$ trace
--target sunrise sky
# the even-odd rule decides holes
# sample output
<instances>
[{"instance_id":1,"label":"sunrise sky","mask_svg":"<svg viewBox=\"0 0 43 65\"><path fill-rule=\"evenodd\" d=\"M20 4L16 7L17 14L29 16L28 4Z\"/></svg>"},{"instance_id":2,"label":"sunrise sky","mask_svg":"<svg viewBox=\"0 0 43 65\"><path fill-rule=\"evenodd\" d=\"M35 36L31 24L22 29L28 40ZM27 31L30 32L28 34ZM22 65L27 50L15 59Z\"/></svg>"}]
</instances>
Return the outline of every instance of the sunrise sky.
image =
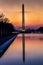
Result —
<instances>
[{"instance_id":1,"label":"sunrise sky","mask_svg":"<svg viewBox=\"0 0 43 65\"><path fill-rule=\"evenodd\" d=\"M10 21L14 26L21 26L22 24L22 3L24 3L25 7L25 26L35 26L39 25L37 26L41 25L42 27L43 23L43 0L0 0L0 13L3 12L3 13ZM27 12L26 13L26 11L27 11Z\"/></svg>"}]
</instances>

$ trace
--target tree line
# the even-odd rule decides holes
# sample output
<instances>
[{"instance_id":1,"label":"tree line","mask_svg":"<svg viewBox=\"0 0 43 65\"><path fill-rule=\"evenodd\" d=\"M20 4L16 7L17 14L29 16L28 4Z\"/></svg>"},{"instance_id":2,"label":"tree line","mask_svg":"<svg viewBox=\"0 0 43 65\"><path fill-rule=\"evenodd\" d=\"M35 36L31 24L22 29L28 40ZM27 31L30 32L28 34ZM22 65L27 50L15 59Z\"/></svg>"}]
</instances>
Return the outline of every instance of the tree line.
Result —
<instances>
[{"instance_id":1,"label":"tree line","mask_svg":"<svg viewBox=\"0 0 43 65\"><path fill-rule=\"evenodd\" d=\"M15 30L12 24L10 23L9 22L8 18L4 17L3 13L1 14L0 15L0 37L4 36L8 36L6 35L10 34Z\"/></svg>"}]
</instances>

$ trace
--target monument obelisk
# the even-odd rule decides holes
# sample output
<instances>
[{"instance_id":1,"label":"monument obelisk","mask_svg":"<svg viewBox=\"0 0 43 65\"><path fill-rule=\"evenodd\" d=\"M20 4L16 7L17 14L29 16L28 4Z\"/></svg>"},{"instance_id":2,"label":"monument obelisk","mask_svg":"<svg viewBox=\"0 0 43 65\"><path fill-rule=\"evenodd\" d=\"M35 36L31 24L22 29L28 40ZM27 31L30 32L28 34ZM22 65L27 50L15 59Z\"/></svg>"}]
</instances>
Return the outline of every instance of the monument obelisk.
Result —
<instances>
[{"instance_id":1,"label":"monument obelisk","mask_svg":"<svg viewBox=\"0 0 43 65\"><path fill-rule=\"evenodd\" d=\"M23 51L23 62L25 62L25 37L24 33L25 27L24 15L24 4L22 4L22 33L23 31L22 35L22 39Z\"/></svg>"}]
</instances>

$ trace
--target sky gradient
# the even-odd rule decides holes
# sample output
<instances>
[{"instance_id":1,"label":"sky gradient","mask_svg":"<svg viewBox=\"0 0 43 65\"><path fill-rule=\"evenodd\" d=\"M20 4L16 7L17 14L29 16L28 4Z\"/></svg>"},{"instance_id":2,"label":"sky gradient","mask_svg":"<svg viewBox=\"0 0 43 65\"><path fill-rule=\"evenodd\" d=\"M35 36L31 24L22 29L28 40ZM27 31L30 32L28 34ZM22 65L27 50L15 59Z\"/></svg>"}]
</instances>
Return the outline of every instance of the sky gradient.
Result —
<instances>
[{"instance_id":1,"label":"sky gradient","mask_svg":"<svg viewBox=\"0 0 43 65\"><path fill-rule=\"evenodd\" d=\"M0 0L0 13L3 12L5 16L9 19L12 24L16 26L21 26L22 24L22 11L21 13L22 9L22 3L24 3L25 7L25 26L38 26L36 25L40 26L38 25L43 26L43 0ZM27 12L26 13L26 11L27 11Z\"/></svg>"}]
</instances>

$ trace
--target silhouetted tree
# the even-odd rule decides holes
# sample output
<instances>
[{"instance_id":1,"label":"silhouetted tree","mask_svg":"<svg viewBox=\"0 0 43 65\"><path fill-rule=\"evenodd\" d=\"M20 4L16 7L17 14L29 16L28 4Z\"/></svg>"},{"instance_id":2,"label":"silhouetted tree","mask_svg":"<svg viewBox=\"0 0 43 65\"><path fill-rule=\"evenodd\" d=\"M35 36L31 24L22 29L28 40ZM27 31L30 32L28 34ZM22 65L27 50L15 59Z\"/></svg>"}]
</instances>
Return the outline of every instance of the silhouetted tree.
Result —
<instances>
[{"instance_id":1,"label":"silhouetted tree","mask_svg":"<svg viewBox=\"0 0 43 65\"><path fill-rule=\"evenodd\" d=\"M5 36L13 32L15 29L11 23L7 23L9 22L9 19L8 18L4 18L4 15L2 13L0 16L0 36Z\"/></svg>"}]
</instances>

